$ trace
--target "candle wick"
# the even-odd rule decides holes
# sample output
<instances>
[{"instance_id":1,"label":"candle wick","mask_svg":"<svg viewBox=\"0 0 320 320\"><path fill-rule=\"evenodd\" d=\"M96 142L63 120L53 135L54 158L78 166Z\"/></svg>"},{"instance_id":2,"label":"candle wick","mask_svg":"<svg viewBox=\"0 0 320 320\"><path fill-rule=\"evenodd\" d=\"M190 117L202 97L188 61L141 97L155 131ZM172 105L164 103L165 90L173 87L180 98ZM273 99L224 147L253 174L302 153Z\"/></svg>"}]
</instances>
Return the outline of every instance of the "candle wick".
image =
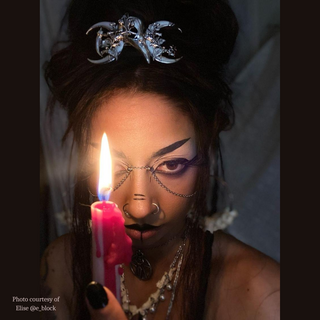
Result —
<instances>
[{"instance_id":1,"label":"candle wick","mask_svg":"<svg viewBox=\"0 0 320 320\"><path fill-rule=\"evenodd\" d=\"M100 189L100 197L101 199L99 200L104 201L108 201L110 196L111 190L112 192L112 187L104 187Z\"/></svg>"}]
</instances>

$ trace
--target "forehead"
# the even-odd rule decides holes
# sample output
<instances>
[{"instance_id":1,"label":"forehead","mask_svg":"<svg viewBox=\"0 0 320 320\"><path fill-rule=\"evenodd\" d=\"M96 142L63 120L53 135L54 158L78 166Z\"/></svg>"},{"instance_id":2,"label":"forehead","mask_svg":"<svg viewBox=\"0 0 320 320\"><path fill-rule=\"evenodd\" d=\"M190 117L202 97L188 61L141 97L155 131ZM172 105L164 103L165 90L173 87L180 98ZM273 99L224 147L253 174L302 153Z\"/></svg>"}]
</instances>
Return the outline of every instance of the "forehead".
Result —
<instances>
[{"instance_id":1,"label":"forehead","mask_svg":"<svg viewBox=\"0 0 320 320\"><path fill-rule=\"evenodd\" d=\"M128 149L139 150L146 148L151 151L157 150L173 143L176 141L189 138L193 145L195 141L195 134L193 125L189 118L171 102L159 95L145 93L127 94L122 93L114 96L105 101L94 115L91 126L91 133L92 141L96 143L100 143L102 135L106 131L110 145L117 150L127 151Z\"/></svg>"}]
</instances>

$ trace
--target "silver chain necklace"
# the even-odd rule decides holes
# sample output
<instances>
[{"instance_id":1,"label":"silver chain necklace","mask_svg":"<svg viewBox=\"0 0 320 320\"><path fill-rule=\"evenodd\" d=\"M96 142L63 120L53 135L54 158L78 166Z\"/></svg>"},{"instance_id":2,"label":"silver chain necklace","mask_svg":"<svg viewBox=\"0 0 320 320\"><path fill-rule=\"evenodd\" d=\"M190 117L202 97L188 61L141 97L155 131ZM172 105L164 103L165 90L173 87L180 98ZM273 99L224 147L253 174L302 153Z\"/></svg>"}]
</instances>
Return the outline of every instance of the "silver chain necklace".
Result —
<instances>
[{"instance_id":1,"label":"silver chain necklace","mask_svg":"<svg viewBox=\"0 0 320 320\"><path fill-rule=\"evenodd\" d=\"M130 269L133 274L141 280L144 281L149 280L152 276L153 270L151 264L140 249L137 249L135 253L133 255L130 264ZM174 236L169 239L169 240L162 244L149 248L147 249L153 249L165 246L166 245L175 239L178 235L179 234L175 234Z\"/></svg>"},{"instance_id":2,"label":"silver chain necklace","mask_svg":"<svg viewBox=\"0 0 320 320\"><path fill-rule=\"evenodd\" d=\"M157 282L157 291L150 295L146 302L139 308L134 305L130 305L130 302L128 290L125 286L125 278L124 271L121 277L121 285L122 307L126 314L129 320L134 316L139 314L139 319L143 320L147 320L147 315L150 313L155 313L157 307L159 303L165 301L165 295L164 297L165 290L171 292L171 297L167 311L166 320L168 319L171 312L175 296L175 292L180 272L183 259L183 252L186 241L185 237L183 244L179 246L173 261L170 265L169 272L165 272L161 280ZM173 285L170 283L174 277ZM178 260L178 264L176 268L176 266Z\"/></svg>"}]
</instances>

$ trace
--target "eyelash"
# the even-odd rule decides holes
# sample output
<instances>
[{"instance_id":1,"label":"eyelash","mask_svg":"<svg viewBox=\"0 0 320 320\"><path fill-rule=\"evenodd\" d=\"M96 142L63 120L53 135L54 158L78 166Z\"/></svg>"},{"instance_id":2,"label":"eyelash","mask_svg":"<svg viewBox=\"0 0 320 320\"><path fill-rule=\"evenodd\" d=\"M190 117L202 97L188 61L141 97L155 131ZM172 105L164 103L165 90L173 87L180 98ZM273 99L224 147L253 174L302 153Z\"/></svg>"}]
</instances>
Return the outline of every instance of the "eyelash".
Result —
<instances>
[{"instance_id":1,"label":"eyelash","mask_svg":"<svg viewBox=\"0 0 320 320\"><path fill-rule=\"evenodd\" d=\"M166 160L162 162L158 165L150 167L150 171L153 173L165 175L177 176L183 174L187 169L194 161L196 157L190 160L183 158L178 158L174 159ZM129 172L128 170L131 166L128 164L122 162L115 165L113 169L114 175L120 177ZM180 165L183 167L177 170L176 169L172 170L159 170L160 167L167 165ZM121 167L121 169L116 171L116 167Z\"/></svg>"},{"instance_id":2,"label":"eyelash","mask_svg":"<svg viewBox=\"0 0 320 320\"><path fill-rule=\"evenodd\" d=\"M130 166L124 163L119 163L115 165L113 169L114 170L114 174L119 176L124 174L128 172L128 169ZM120 167L124 169L116 170L116 167Z\"/></svg>"},{"instance_id":3,"label":"eyelash","mask_svg":"<svg viewBox=\"0 0 320 320\"><path fill-rule=\"evenodd\" d=\"M175 175L182 174L188 166L188 162L190 161L184 158L180 158L176 159L168 160L164 161L155 167L154 166L150 168L151 172L168 175ZM114 170L114 172L116 176L120 176L128 172L129 165L121 164L117 164L117 166L119 166L123 168L122 170ZM168 166L172 165L183 166L183 167L177 170L178 169L170 170L160 170L161 165L162 166Z\"/></svg>"},{"instance_id":4,"label":"eyelash","mask_svg":"<svg viewBox=\"0 0 320 320\"><path fill-rule=\"evenodd\" d=\"M168 160L163 162L154 169L154 172L159 174L172 175L177 175L181 174L187 169L189 160L188 160L184 158L177 158L179 159ZM178 166L182 166L182 168L170 170L159 170L159 167L163 166L167 166L169 165Z\"/></svg>"}]
</instances>

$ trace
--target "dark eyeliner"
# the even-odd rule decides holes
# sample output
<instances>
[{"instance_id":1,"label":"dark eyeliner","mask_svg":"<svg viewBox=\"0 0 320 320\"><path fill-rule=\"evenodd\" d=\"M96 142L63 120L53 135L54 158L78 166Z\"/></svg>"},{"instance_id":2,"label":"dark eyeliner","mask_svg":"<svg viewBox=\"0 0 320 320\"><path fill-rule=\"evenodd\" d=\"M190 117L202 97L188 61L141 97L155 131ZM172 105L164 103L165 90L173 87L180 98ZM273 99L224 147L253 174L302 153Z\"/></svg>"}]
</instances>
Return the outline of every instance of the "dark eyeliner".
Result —
<instances>
[{"instance_id":1,"label":"dark eyeliner","mask_svg":"<svg viewBox=\"0 0 320 320\"><path fill-rule=\"evenodd\" d=\"M184 173L187 168L189 167L188 164L190 161L184 158L179 158L175 159L164 161L159 165L157 167L154 171L156 174L160 174L167 175L176 176ZM174 172L166 171L157 171L157 168L163 165L167 164L168 163L174 163L180 165L184 165L184 167L178 171Z\"/></svg>"},{"instance_id":2,"label":"dark eyeliner","mask_svg":"<svg viewBox=\"0 0 320 320\"><path fill-rule=\"evenodd\" d=\"M153 169L153 172L156 173L166 175L176 176L181 175L191 166L193 165L197 165L198 155L196 155L190 160L188 160L184 158L178 158L170 160L164 161L158 166L156 167L158 167L168 162L172 162L179 161L181 162L177 164L183 164L184 166L182 169L176 172L171 173L167 172L160 172L162 171L157 172L157 169Z\"/></svg>"}]
</instances>

